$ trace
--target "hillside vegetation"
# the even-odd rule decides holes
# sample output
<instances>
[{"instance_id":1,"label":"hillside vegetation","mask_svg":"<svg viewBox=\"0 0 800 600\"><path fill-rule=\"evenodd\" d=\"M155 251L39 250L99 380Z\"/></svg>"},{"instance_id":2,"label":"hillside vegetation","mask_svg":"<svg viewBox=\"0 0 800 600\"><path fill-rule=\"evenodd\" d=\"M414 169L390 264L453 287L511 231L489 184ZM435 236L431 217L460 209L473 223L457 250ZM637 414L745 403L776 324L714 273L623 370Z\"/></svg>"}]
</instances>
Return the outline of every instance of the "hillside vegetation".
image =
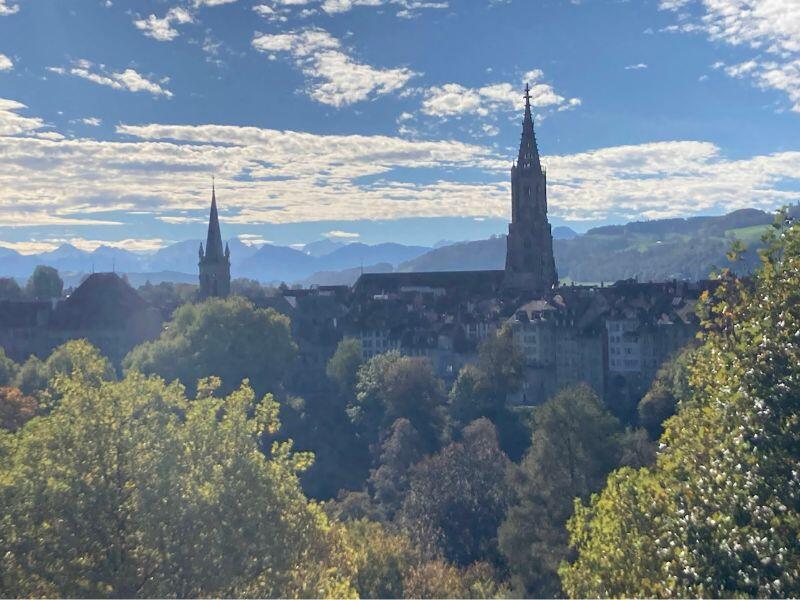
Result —
<instances>
[{"instance_id":1,"label":"hillside vegetation","mask_svg":"<svg viewBox=\"0 0 800 600\"><path fill-rule=\"evenodd\" d=\"M620 279L637 278L641 281L679 279L696 280L706 278L710 272L726 266L726 254L734 240L742 241L748 248L736 269L741 273L752 272L758 265L757 249L761 246L760 238L773 220L772 214L754 209L744 209L723 216L647 221L595 228L574 239L554 239L554 250L559 276L562 281L587 282L615 281ZM418 271L503 269L506 246L505 236L499 236L486 240L457 244L434 250L399 266L400 271Z\"/></svg>"}]
</instances>

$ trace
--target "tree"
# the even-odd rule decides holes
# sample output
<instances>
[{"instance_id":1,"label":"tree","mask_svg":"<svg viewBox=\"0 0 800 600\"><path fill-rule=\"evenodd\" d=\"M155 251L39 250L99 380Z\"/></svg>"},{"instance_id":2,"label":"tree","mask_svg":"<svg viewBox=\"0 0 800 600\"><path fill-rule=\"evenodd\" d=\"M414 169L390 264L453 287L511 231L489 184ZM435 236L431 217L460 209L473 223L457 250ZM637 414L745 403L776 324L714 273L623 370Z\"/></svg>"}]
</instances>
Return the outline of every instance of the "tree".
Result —
<instances>
[{"instance_id":1,"label":"tree","mask_svg":"<svg viewBox=\"0 0 800 600\"><path fill-rule=\"evenodd\" d=\"M381 443L381 453L379 459L379 466L371 473L368 484L372 491L375 502L382 510L388 519L392 518L401 505L409 486L409 472L412 466L421 460L424 455L424 444L418 432L408 419L397 419L393 424L387 438Z\"/></svg>"},{"instance_id":2,"label":"tree","mask_svg":"<svg viewBox=\"0 0 800 600\"><path fill-rule=\"evenodd\" d=\"M328 362L326 370L328 377L336 383L342 393L349 397L353 396L358 378L358 371L363 361L361 342L354 338L345 338L340 341L334 354Z\"/></svg>"},{"instance_id":3,"label":"tree","mask_svg":"<svg viewBox=\"0 0 800 600\"><path fill-rule=\"evenodd\" d=\"M496 570L490 565L486 563L475 563L466 568L461 569L440 559L435 559L421 564L412 570L406 579L404 587L406 598L505 598L508 594L508 587L498 579Z\"/></svg>"},{"instance_id":4,"label":"tree","mask_svg":"<svg viewBox=\"0 0 800 600\"><path fill-rule=\"evenodd\" d=\"M129 597L217 596L264 597L351 596L351 554L339 527L329 523L317 505L308 502L301 493L297 475L311 457L291 452L291 443L276 443L266 457L258 445L263 433L277 430L277 405L268 395L259 404L247 383L225 398L214 397L218 380L201 381L197 398L189 402L181 385L133 372L120 381L93 383L79 377L61 378L56 382L63 401L48 415L29 422L13 439L0 436L0 503L4 508L0 521L2 588L8 596Z\"/></svg>"},{"instance_id":5,"label":"tree","mask_svg":"<svg viewBox=\"0 0 800 600\"><path fill-rule=\"evenodd\" d=\"M108 359L95 347L85 339L78 339L69 341L55 348L44 362L33 354L17 369L13 385L18 388L26 395L37 396L44 408L49 411L58 400L59 394L51 384L56 376L78 376L94 383L116 379L115 370Z\"/></svg>"},{"instance_id":6,"label":"tree","mask_svg":"<svg viewBox=\"0 0 800 600\"><path fill-rule=\"evenodd\" d=\"M450 393L449 413L454 422L463 425L480 418L485 417L492 421L497 429L501 447L512 460L519 460L530 444L530 432L521 415L506 404L508 395L518 389L523 377L524 363L522 356L516 348L509 330L504 329L495 337L489 338L483 342L479 348L477 364L467 364L461 369Z\"/></svg>"},{"instance_id":7,"label":"tree","mask_svg":"<svg viewBox=\"0 0 800 600\"><path fill-rule=\"evenodd\" d=\"M6 356L4 349L0 346L0 386L7 386L12 384L19 368L17 364L10 358Z\"/></svg>"},{"instance_id":8,"label":"tree","mask_svg":"<svg viewBox=\"0 0 800 600\"><path fill-rule=\"evenodd\" d=\"M31 355L19 368L14 381L14 385L21 390L23 394L29 395L33 395L47 388L48 378L47 369L44 362L34 355Z\"/></svg>"},{"instance_id":9,"label":"tree","mask_svg":"<svg viewBox=\"0 0 800 600\"><path fill-rule=\"evenodd\" d=\"M463 440L449 445L436 455L426 458L412 469L409 487L398 520L415 542L433 555L439 554L458 565L465 566L477 561L498 562L497 533L498 527L503 520L509 503L509 490L506 483L506 471L511 463L499 448L494 427L487 419L480 419L463 430Z\"/></svg>"},{"instance_id":10,"label":"tree","mask_svg":"<svg viewBox=\"0 0 800 600\"><path fill-rule=\"evenodd\" d=\"M680 402L677 414L666 422L655 465L648 469L621 469L610 477L606 488L586 505L578 504L569 528L577 559L561 569L565 589L571 596L792 597L800 594L800 517L798 512L800 445L800 339L797 332L800 325L800 225L783 226L766 238L767 250L762 253L762 267L751 281L742 281L726 270L721 275L716 291L703 302L705 340L690 367L691 397Z\"/></svg>"},{"instance_id":11,"label":"tree","mask_svg":"<svg viewBox=\"0 0 800 600\"><path fill-rule=\"evenodd\" d=\"M30 396L25 396L19 389L12 387L0 387L0 428L9 431L15 431L36 415L37 407L36 400Z\"/></svg>"},{"instance_id":12,"label":"tree","mask_svg":"<svg viewBox=\"0 0 800 600\"><path fill-rule=\"evenodd\" d=\"M159 338L136 347L124 358L123 365L126 371L134 370L157 374L170 381L178 379L191 391L198 379L213 375L222 378L224 393L232 391L237 382L247 377L258 394L278 391L296 352L296 346L291 337L288 318L270 309L257 309L246 298L232 297L227 299L210 299L202 303L184 305L178 308Z\"/></svg>"},{"instance_id":13,"label":"tree","mask_svg":"<svg viewBox=\"0 0 800 600\"><path fill-rule=\"evenodd\" d=\"M348 522L347 527L348 537L356 555L356 573L355 584L360 598L405 598L404 588L411 569L423 561L422 554L409 537L401 532L391 531L384 525L364 519Z\"/></svg>"},{"instance_id":14,"label":"tree","mask_svg":"<svg viewBox=\"0 0 800 600\"><path fill-rule=\"evenodd\" d=\"M47 300L56 298L60 298L63 290L63 282L56 269L48 266L38 265L34 270L26 285L26 293L29 297L40 300Z\"/></svg>"},{"instance_id":15,"label":"tree","mask_svg":"<svg viewBox=\"0 0 800 600\"><path fill-rule=\"evenodd\" d=\"M19 300L22 296L22 291L18 283L14 278L6 277L0 277L0 300Z\"/></svg>"},{"instance_id":16,"label":"tree","mask_svg":"<svg viewBox=\"0 0 800 600\"><path fill-rule=\"evenodd\" d=\"M347 409L352 421L360 427L363 435L373 443L377 442L381 429L386 430L397 418L406 418L420 434L424 453L434 451L439 447L445 429L444 406L446 398L441 380L436 377L428 359L402 356L395 350L372 358L359 369L356 399Z\"/></svg>"},{"instance_id":17,"label":"tree","mask_svg":"<svg viewBox=\"0 0 800 600\"><path fill-rule=\"evenodd\" d=\"M680 352L660 368L649 390L641 400L637 408L639 424L647 430L652 439L656 439L661 435L663 422L675 413L678 404L681 400L688 399L691 395L689 379L689 367L695 351L693 347L689 347Z\"/></svg>"},{"instance_id":18,"label":"tree","mask_svg":"<svg viewBox=\"0 0 800 600\"><path fill-rule=\"evenodd\" d=\"M257 280L245 278L236 278L231 281L231 294L241 296L253 301L262 300L268 297L275 295L275 289L263 286Z\"/></svg>"},{"instance_id":19,"label":"tree","mask_svg":"<svg viewBox=\"0 0 800 600\"><path fill-rule=\"evenodd\" d=\"M364 598L487 598L504 597L507 589L498 579L497 572L488 563L476 563L466 568L459 568L438 557L427 561L423 554L403 532L394 530L384 525L364 520L348 522L348 536L355 553L357 575L355 581L359 597Z\"/></svg>"},{"instance_id":20,"label":"tree","mask_svg":"<svg viewBox=\"0 0 800 600\"><path fill-rule=\"evenodd\" d=\"M608 473L619 464L621 449L618 437L621 432L619 421L608 412L594 392L587 385L579 385L562 391L534 411L534 427L531 447L520 466L512 471L512 481L517 498L499 532L500 546L511 570L515 591L540 597L557 597L562 595L557 572L559 564L567 555L567 533L565 525L573 510L573 498L585 498L602 487Z\"/></svg>"}]
</instances>

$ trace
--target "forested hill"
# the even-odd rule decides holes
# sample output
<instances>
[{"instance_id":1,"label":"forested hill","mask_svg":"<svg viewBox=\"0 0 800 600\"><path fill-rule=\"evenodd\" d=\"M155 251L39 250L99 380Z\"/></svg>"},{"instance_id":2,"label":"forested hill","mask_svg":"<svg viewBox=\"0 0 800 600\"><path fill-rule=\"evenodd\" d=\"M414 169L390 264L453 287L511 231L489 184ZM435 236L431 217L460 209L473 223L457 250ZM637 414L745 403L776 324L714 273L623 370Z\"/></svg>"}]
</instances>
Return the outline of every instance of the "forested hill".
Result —
<instances>
[{"instance_id":1,"label":"forested hill","mask_svg":"<svg viewBox=\"0 0 800 600\"><path fill-rule=\"evenodd\" d=\"M555 239L554 250L559 276L562 281L595 282L637 278L641 281L679 279L695 280L707 277L710 272L730 264L726 256L734 240L741 240L748 248L743 261L736 269L740 272L751 272L759 263L756 250L760 245L761 236L774 219L773 214L753 209L744 209L722 216L647 221L595 228L572 239ZM419 271L501 269L504 265L506 246L505 235L485 240L461 243L433 250L398 266L399 271Z\"/></svg>"}]
</instances>

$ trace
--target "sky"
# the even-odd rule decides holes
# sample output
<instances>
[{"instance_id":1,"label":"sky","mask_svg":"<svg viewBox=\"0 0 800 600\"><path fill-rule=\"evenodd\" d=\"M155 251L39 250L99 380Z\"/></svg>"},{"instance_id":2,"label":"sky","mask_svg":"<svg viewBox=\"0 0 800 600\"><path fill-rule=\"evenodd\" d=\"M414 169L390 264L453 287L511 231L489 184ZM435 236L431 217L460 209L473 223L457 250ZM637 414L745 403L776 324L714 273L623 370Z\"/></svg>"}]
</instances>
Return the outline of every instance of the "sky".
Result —
<instances>
[{"instance_id":1,"label":"sky","mask_svg":"<svg viewBox=\"0 0 800 600\"><path fill-rule=\"evenodd\" d=\"M771 209L800 200L800 0L0 0L0 244L25 253L47 251L66 241L86 250L105 244L145 253L177 241L203 238L214 177L224 237L252 243L301 244L320 239L431 245L439 241L478 239L505 232L510 210L509 170L520 140L524 82L531 84L539 147L547 172L550 222L583 231L597 225L648 219L719 214L746 207Z\"/></svg>"}]
</instances>

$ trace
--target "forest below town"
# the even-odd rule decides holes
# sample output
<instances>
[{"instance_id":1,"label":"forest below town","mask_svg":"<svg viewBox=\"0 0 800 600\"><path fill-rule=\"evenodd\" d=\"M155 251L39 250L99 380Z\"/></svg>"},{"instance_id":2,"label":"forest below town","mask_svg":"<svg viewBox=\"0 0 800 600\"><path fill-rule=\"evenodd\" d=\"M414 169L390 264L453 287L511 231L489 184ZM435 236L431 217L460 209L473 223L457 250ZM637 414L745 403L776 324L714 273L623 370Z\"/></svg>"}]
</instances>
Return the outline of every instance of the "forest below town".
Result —
<instances>
[{"instance_id":1,"label":"forest below town","mask_svg":"<svg viewBox=\"0 0 800 600\"><path fill-rule=\"evenodd\" d=\"M389 352L364 361L358 340L343 339L326 368L325 394L303 398L292 389L287 376L297 353L288 318L239 296L180 305L158 339L136 347L116 366L85 340L73 340L55 349L49 357L16 363L0 352L0 592L10 597L311 597L436 598L667 596L677 597L796 596L800 593L800 224L777 223L765 237L757 272L742 280L733 268L720 270L718 287L697 306L704 325L699 340L666 363L636 408L599 396L583 385L565 389L534 409L509 405L505 399L521 385L523 362L507 331L482 343L476 363L463 368L449 390L425 360ZM731 260L741 259L741 247L733 247Z\"/></svg>"}]
</instances>

